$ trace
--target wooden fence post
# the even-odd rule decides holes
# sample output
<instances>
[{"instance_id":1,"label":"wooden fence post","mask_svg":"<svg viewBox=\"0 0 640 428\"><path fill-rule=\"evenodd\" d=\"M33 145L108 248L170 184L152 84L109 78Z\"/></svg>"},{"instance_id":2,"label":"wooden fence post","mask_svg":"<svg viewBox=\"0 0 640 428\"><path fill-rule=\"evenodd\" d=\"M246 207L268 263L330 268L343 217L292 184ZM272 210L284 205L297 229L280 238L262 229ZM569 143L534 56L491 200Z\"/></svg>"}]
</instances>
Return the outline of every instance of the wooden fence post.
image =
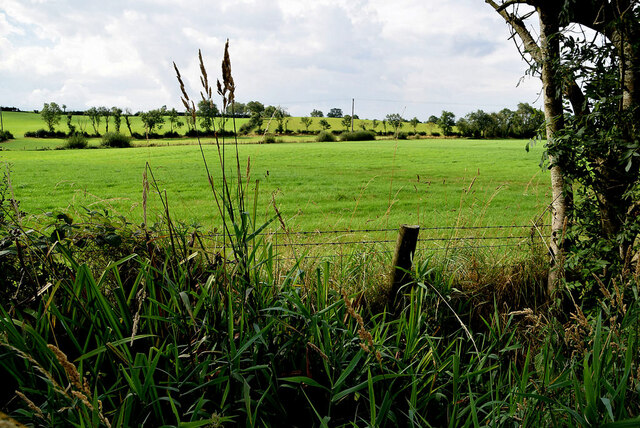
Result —
<instances>
[{"instance_id":1,"label":"wooden fence post","mask_svg":"<svg viewBox=\"0 0 640 428\"><path fill-rule=\"evenodd\" d=\"M400 300L400 288L410 282L413 257L415 252L417 244L420 225L401 225L400 227L393 259L392 264L390 295L390 300L395 308Z\"/></svg>"}]
</instances>

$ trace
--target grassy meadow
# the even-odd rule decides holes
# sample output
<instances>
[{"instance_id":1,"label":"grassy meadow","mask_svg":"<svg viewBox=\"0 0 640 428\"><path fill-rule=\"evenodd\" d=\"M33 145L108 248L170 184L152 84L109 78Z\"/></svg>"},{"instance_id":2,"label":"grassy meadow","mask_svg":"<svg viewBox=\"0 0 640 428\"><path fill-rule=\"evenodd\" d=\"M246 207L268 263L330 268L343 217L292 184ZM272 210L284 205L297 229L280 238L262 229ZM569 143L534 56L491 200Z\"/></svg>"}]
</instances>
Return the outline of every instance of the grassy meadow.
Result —
<instances>
[{"instance_id":1,"label":"grassy meadow","mask_svg":"<svg viewBox=\"0 0 640 428\"><path fill-rule=\"evenodd\" d=\"M277 144L261 145L262 135L238 136L240 162L244 181L249 164L250 191L253 195L258 181L257 211L261 220L274 216L274 202L290 231L367 230L356 235L299 235L290 242L368 242L382 245L381 250L388 251L395 239L390 231L402 224L419 224L423 227L421 249L466 248L470 245L497 250L499 254L518 253L511 245L527 243L525 229L475 229L488 226L531 225L533 221L546 221L541 216L547 203L548 187L546 174L535 165L541 154L540 145L528 153L524 149L526 141L510 140L480 141L430 138L399 140L381 137L377 141L316 143L313 135L286 134L276 137ZM17 138L3 143L0 159L11 166L14 193L35 226L48 220L40 214L64 211L74 216L92 210L104 210L138 224L143 221L142 176L148 163L158 186L147 201L147 222L153 224L165 215L157 190L167 194L171 218L187 225L202 226L205 231L219 230L222 223L207 181L201 153L196 138L134 140L132 149L104 149L99 138L89 139L89 150L62 150L65 139L20 138L19 134L42 126L39 114L5 112L7 128L17 129ZM203 149L216 185L220 185L222 176L217 145L212 138L203 138ZM234 138L227 138L222 146L227 157L235 155ZM73 121L79 129L86 129L88 118L74 115ZM131 117L133 132L144 132L139 117ZM301 126L300 118L289 118L289 130ZM434 132L433 124L420 124L417 131ZM334 128L341 127L341 119L327 118ZM231 161L226 176L236 177ZM265 120L263 127L275 128L277 123ZM329 246L319 251L324 255L336 249ZM274 222L266 231L272 232L280 228ZM103 119L98 131L104 133L106 129ZM356 129L361 122L371 127L371 121L357 121ZM233 129L232 121L226 121L227 129ZM313 132L320 119L314 118ZM238 119L237 128L247 119Z\"/></svg>"},{"instance_id":2,"label":"grassy meadow","mask_svg":"<svg viewBox=\"0 0 640 428\"><path fill-rule=\"evenodd\" d=\"M424 226L474 226L528 224L543 212L547 202L548 178L537 166L542 150L539 146L527 153L524 149L525 142L516 140L485 141L429 139L423 140L317 143L248 144L239 146L243 175L250 158L250 178L259 181L259 212L270 216L272 195L290 227L297 230L348 228L354 229L395 227L403 223L420 224ZM41 151L9 150L0 153L0 159L10 165L14 193L26 212L35 214L69 208L106 208L137 222L142 220L142 177L146 163L150 165L160 189L167 192L172 215L185 222L201 224L209 228L217 225L215 204L209 188L199 147L195 145L179 145L174 141L157 141L158 146L126 149L60 150ZM217 146L206 139L203 148L216 184L221 178ZM158 198L150 198L149 211L157 214L160 209ZM228 157L235 152L232 145L224 145Z\"/></svg>"}]
</instances>

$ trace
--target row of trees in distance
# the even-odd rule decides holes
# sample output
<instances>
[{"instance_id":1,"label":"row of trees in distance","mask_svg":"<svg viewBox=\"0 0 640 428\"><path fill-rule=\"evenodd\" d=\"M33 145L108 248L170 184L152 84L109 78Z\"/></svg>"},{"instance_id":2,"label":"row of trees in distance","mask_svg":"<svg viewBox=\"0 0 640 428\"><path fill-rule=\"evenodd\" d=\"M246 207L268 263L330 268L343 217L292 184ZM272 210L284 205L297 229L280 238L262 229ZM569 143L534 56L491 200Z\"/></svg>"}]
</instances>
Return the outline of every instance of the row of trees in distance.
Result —
<instances>
[{"instance_id":1,"label":"row of trees in distance","mask_svg":"<svg viewBox=\"0 0 640 428\"><path fill-rule=\"evenodd\" d=\"M120 133L123 123L132 137L143 137L132 130L130 116L138 116L144 127L146 136L153 135L168 123L169 130L164 135L168 137L179 137L178 131L186 125L186 135L190 135L199 127L206 135L217 129L225 129L225 123L230 117L249 118L239 128L238 133L262 132L267 125L277 133L290 133L289 127L290 115L282 106L266 106L257 100L244 103L238 102L227 107L223 113L216 105L202 100L197 107L197 115L195 123L193 117L174 108L163 107L133 114L130 110L117 107L92 107L82 112L87 118L94 135L99 135L99 128L103 123L108 134L112 123L112 132ZM525 138L534 136L544 122L544 115L541 110L521 102L516 110L505 109L489 113L478 110L456 120L455 114L444 110L439 117L432 114L424 123L431 123L439 127L443 135L477 138L491 138L500 137ZM417 134L417 127L421 122L417 117L407 120L397 113L389 114L382 120L362 120L357 116L343 115L341 108L331 108L325 117L322 111L315 109L307 116L299 119L306 130L298 132L310 133L310 127L315 123L322 130L329 130L333 125L325 118L338 118L345 131L355 128L387 134L392 132L396 134L402 130L407 128ZM51 134L55 134L55 128L65 116L70 136L76 132L88 134L86 129L78 129L72 122L73 112L66 112L66 106L52 102L45 103L40 113ZM433 135L440 135L434 131Z\"/></svg>"}]
</instances>

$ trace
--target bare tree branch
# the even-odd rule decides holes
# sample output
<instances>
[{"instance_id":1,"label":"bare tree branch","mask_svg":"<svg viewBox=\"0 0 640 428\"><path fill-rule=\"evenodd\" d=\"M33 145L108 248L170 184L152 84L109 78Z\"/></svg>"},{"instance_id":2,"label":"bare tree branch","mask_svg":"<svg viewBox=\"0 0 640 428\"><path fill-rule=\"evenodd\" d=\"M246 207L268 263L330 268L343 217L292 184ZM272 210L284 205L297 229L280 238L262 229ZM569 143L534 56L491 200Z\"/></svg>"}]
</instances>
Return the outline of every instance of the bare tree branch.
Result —
<instances>
[{"instance_id":1,"label":"bare tree branch","mask_svg":"<svg viewBox=\"0 0 640 428\"><path fill-rule=\"evenodd\" d=\"M541 62L542 58L539 46L525 25L523 20L516 16L507 12L503 7L504 5L498 5L494 0L485 0L485 2L495 9L505 20L518 35L523 42L525 50L537 63ZM512 4L521 3L529 3L522 0L512 0L504 4L510 3Z\"/></svg>"},{"instance_id":2,"label":"bare tree branch","mask_svg":"<svg viewBox=\"0 0 640 428\"><path fill-rule=\"evenodd\" d=\"M499 5L499 7L495 10L498 12L502 12L500 11L504 10L510 6L517 4L529 4L534 3L530 0L509 0Z\"/></svg>"}]
</instances>

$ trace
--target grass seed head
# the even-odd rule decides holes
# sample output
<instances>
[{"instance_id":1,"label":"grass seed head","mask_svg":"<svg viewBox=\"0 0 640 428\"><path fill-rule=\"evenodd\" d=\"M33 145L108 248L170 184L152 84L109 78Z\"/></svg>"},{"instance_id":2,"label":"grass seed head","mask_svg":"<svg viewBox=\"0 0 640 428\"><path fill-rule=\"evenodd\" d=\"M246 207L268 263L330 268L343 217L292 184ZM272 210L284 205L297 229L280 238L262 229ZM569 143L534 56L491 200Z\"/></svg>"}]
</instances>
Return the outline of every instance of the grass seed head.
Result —
<instances>
[{"instance_id":1,"label":"grass seed head","mask_svg":"<svg viewBox=\"0 0 640 428\"><path fill-rule=\"evenodd\" d=\"M178 68L175 62L173 62L173 64L180 87L181 93L182 93L181 100L186 109L187 113L191 111L191 107L189 103L190 99L186 91L185 86Z\"/></svg>"},{"instance_id":2,"label":"grass seed head","mask_svg":"<svg viewBox=\"0 0 640 428\"><path fill-rule=\"evenodd\" d=\"M49 344L47 346L54 354L56 358L65 371L70 382L74 387L80 391L84 391L83 385L81 381L81 377L77 369L73 364L69 362L66 355L58 348L55 345Z\"/></svg>"},{"instance_id":3,"label":"grass seed head","mask_svg":"<svg viewBox=\"0 0 640 428\"><path fill-rule=\"evenodd\" d=\"M235 85L232 75L231 70L231 65L229 51L229 40L227 39L225 46L224 59L223 57L222 68L223 81L225 89L229 94L228 99L229 103L233 103L234 99Z\"/></svg>"},{"instance_id":4,"label":"grass seed head","mask_svg":"<svg viewBox=\"0 0 640 428\"><path fill-rule=\"evenodd\" d=\"M15 394L26 403L28 408L34 412L35 416L46 421L48 421L48 419L44 414L42 410L32 401L21 392L17 390L16 389ZM21 426L23 425L18 425Z\"/></svg>"},{"instance_id":5,"label":"grass seed head","mask_svg":"<svg viewBox=\"0 0 640 428\"><path fill-rule=\"evenodd\" d=\"M205 95L201 93L203 99L210 98L211 98L211 90L209 86L207 73L206 68L204 64L202 54L200 48L198 52L200 70L201 72L201 78L200 76L201 83L207 96L206 98Z\"/></svg>"}]
</instances>

